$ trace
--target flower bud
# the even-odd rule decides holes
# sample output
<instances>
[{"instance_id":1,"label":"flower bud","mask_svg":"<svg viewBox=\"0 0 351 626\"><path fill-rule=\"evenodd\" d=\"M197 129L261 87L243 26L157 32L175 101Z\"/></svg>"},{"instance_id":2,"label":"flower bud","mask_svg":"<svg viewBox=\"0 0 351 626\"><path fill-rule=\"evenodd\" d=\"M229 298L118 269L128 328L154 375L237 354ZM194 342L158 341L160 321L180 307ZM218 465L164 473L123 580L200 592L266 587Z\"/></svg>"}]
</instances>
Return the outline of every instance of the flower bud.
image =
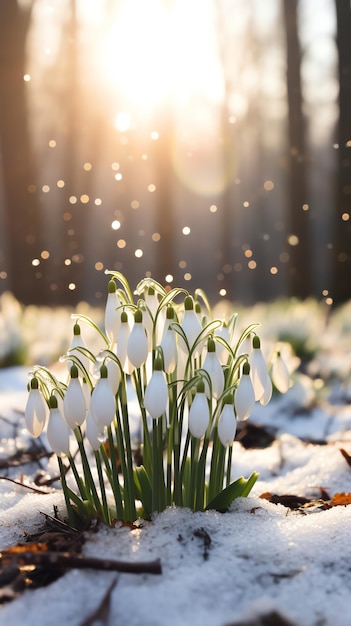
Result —
<instances>
[{"instance_id":1,"label":"flower bud","mask_svg":"<svg viewBox=\"0 0 351 626\"><path fill-rule=\"evenodd\" d=\"M76 365L72 365L70 373L72 374L64 396L63 405L64 416L68 426L72 429L83 424L85 419L87 410L85 397L78 375L78 369Z\"/></svg>"},{"instance_id":2,"label":"flower bud","mask_svg":"<svg viewBox=\"0 0 351 626\"><path fill-rule=\"evenodd\" d=\"M255 394L255 400L260 400L264 394L266 387L268 387L270 382L265 361L261 350L259 337L256 334L253 339L253 348L251 353L249 357L250 367L251 367L250 372Z\"/></svg>"},{"instance_id":3,"label":"flower bud","mask_svg":"<svg viewBox=\"0 0 351 626\"><path fill-rule=\"evenodd\" d=\"M121 305L120 299L117 294L116 283L112 278L108 284L108 292L106 304L105 309L105 331L108 338L111 344L116 343L118 335L120 323L120 314L118 309Z\"/></svg>"},{"instance_id":4,"label":"flower bud","mask_svg":"<svg viewBox=\"0 0 351 626\"><path fill-rule=\"evenodd\" d=\"M194 304L192 296L186 296L184 303L184 307L185 307L183 319L181 324L183 331L186 336L190 351L193 347L195 342L202 330L202 327L198 317L194 309ZM179 340L179 345L184 352L189 351L182 337L180 335ZM202 341L197 347L194 352L194 356L199 356L203 348L204 342Z\"/></svg>"},{"instance_id":5,"label":"flower bud","mask_svg":"<svg viewBox=\"0 0 351 626\"><path fill-rule=\"evenodd\" d=\"M207 353L203 364L203 368L208 374L211 380L212 386L212 393L215 398L217 398L222 394L224 387L224 373L220 362L216 353L216 345L214 339L209 339L208 342ZM210 391L208 382L205 379L205 389L207 397L210 397Z\"/></svg>"},{"instance_id":6,"label":"flower bud","mask_svg":"<svg viewBox=\"0 0 351 626\"><path fill-rule=\"evenodd\" d=\"M129 337L127 347L127 356L134 367L139 368L145 363L148 355L148 339L142 322L143 316L142 312L139 308L135 313L134 318L134 324Z\"/></svg>"},{"instance_id":7,"label":"flower bud","mask_svg":"<svg viewBox=\"0 0 351 626\"><path fill-rule=\"evenodd\" d=\"M88 441L91 447L94 451L99 449L102 442L105 439L104 432L99 428L94 419L91 410L89 410L87 415L86 422L86 427L85 434Z\"/></svg>"},{"instance_id":8,"label":"flower bud","mask_svg":"<svg viewBox=\"0 0 351 626\"><path fill-rule=\"evenodd\" d=\"M118 335L116 349L117 356L121 364L122 370L128 374L132 373L134 367L130 363L127 357L127 352L128 342L130 335L130 327L129 322L128 315L126 311L122 311L121 316L121 323Z\"/></svg>"},{"instance_id":9,"label":"flower bud","mask_svg":"<svg viewBox=\"0 0 351 626\"><path fill-rule=\"evenodd\" d=\"M153 419L157 419L162 416L165 411L166 411L168 399L168 385L163 371L162 370L162 359L156 358L154 362L154 370L145 390L144 403L145 408Z\"/></svg>"},{"instance_id":10,"label":"flower bud","mask_svg":"<svg viewBox=\"0 0 351 626\"><path fill-rule=\"evenodd\" d=\"M50 396L50 410L47 431L47 437L50 446L57 456L69 455L69 444L70 430L61 413L58 407L56 396Z\"/></svg>"},{"instance_id":11,"label":"flower bud","mask_svg":"<svg viewBox=\"0 0 351 626\"><path fill-rule=\"evenodd\" d=\"M234 440L236 432L237 424L234 410L233 399L231 395L229 395L225 402L221 413L218 421L218 425L217 429L219 438L222 444L226 447L232 444Z\"/></svg>"},{"instance_id":12,"label":"flower bud","mask_svg":"<svg viewBox=\"0 0 351 626\"><path fill-rule=\"evenodd\" d=\"M278 351L272 365L272 376L273 382L275 386L279 392L284 393L289 389L290 383L290 375L286 364L281 355L280 351Z\"/></svg>"},{"instance_id":13,"label":"flower bud","mask_svg":"<svg viewBox=\"0 0 351 626\"><path fill-rule=\"evenodd\" d=\"M92 393L90 407L91 412L100 432L106 427L108 427L114 419L116 410L116 403L115 396L108 381L108 371L106 365L102 365L100 369L100 377Z\"/></svg>"},{"instance_id":14,"label":"flower bud","mask_svg":"<svg viewBox=\"0 0 351 626\"><path fill-rule=\"evenodd\" d=\"M255 394L250 374L250 366L248 362L245 362L244 364L242 373L237 388L235 392L234 401L236 414L239 420L247 420L253 409L255 402Z\"/></svg>"},{"instance_id":15,"label":"flower bud","mask_svg":"<svg viewBox=\"0 0 351 626\"><path fill-rule=\"evenodd\" d=\"M188 424L191 435L197 438L202 438L205 434L209 424L210 418L210 412L208 400L205 391L205 386L204 381L201 380L197 386L197 391L189 410Z\"/></svg>"},{"instance_id":16,"label":"flower bud","mask_svg":"<svg viewBox=\"0 0 351 626\"><path fill-rule=\"evenodd\" d=\"M24 414L26 426L31 435L35 438L41 435L44 428L48 414L48 407L38 387L39 385L37 377L33 377L30 382L30 389L25 409L25 414Z\"/></svg>"},{"instance_id":17,"label":"flower bud","mask_svg":"<svg viewBox=\"0 0 351 626\"><path fill-rule=\"evenodd\" d=\"M224 339L230 346L230 335L229 328L224 321L221 326L215 330L214 337L218 337ZM220 361L223 365L227 363L229 353L225 346L224 346L218 342L216 345L216 352L218 357Z\"/></svg>"},{"instance_id":18,"label":"flower bud","mask_svg":"<svg viewBox=\"0 0 351 626\"><path fill-rule=\"evenodd\" d=\"M163 353L164 367L165 372L172 373L177 365L178 360L177 341L176 333L170 326L170 325L174 319L174 310L172 306L167 309L167 315L162 338L160 345Z\"/></svg>"}]
</instances>

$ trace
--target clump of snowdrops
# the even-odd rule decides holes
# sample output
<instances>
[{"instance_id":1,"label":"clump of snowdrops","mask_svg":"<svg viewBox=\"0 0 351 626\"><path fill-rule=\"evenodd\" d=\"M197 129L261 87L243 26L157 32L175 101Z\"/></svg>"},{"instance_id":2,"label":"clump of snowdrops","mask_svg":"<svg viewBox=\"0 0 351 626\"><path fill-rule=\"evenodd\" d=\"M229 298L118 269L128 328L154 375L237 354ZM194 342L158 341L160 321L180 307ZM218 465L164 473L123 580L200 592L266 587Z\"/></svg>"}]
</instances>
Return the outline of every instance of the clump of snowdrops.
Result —
<instances>
[{"instance_id":1,"label":"clump of snowdrops","mask_svg":"<svg viewBox=\"0 0 351 626\"><path fill-rule=\"evenodd\" d=\"M238 420L247 420L257 400L264 405L269 402L272 392L272 377L276 387L283 392L289 387L289 372L278 351L269 370L265 361L256 329L259 324L251 324L238 334L235 313L226 321L211 318L211 310L205 294L197 289L193 297L184 289L174 288L168 291L151 278L142 279L133 294L125 277L118 272L107 272L109 276L104 332L85 316L75 316L71 346L62 359L67 362L67 380L61 381L46 367L35 366L30 374L29 393L25 411L26 425L33 437L38 437L46 427L48 443L57 456L69 522L75 527L96 517L110 525L115 520L133 521L140 517L147 518L171 505L190 507L193 511L213 508L224 511L236 497L248 495L258 477L255 471L247 478L241 477L232 482L232 451ZM83 328L87 324L94 327L106 346L96 355L85 344ZM131 434L131 405L134 419L137 405L139 442Z\"/></svg>"}]
</instances>

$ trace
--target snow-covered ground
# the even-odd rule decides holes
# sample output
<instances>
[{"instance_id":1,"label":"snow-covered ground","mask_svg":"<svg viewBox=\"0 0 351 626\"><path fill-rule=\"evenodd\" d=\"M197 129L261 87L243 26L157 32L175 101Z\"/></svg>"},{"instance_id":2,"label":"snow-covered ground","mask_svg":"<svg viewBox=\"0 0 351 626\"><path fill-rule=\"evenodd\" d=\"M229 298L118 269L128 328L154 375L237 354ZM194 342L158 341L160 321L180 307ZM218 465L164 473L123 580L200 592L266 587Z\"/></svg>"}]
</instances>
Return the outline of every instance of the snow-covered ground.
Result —
<instances>
[{"instance_id":1,"label":"snow-covered ground","mask_svg":"<svg viewBox=\"0 0 351 626\"><path fill-rule=\"evenodd\" d=\"M339 449L351 454L350 345L349 307L327 322L324 313L306 305L296 320L296 331L279 309L265 316L276 335L284 324L292 336L308 334L300 340L305 345L309 339L310 358L286 395L273 400L267 408L256 407L250 423L269 428L275 435L271 444L264 448L246 448L238 442L234 443L233 478L258 470L260 477L249 497L236 500L228 513L193 513L185 509L171 508L138 528L118 527L111 529L103 527L87 535L83 555L137 562L161 559L162 575L132 574L72 569L47 587L25 591L12 601L0 606L0 622L9 626L67 623L71 626L94 624L141 626L228 626L232 624L273 624L274 611L298 626L349 626L351 622L350 595L351 590L350 543L351 506L334 506L325 509L319 499L351 490L351 469ZM24 533L36 533L43 524L43 512L52 515L56 505L64 516L63 498L59 489L53 489L49 495L40 495L2 478L0 482L0 551L24 539ZM4 461L21 448L26 449L29 440L23 424L23 411L26 399L27 367L0 369L0 461ZM301 496L317 501L308 507L293 509L259 497L268 492L272 494ZM37 467L22 465L17 468L0 470L0 475L30 482ZM105 608L95 620L91 617L111 589ZM53 476L57 470L55 458L50 458L47 469ZM271 614L267 621L263 621L262 616Z\"/></svg>"}]
</instances>

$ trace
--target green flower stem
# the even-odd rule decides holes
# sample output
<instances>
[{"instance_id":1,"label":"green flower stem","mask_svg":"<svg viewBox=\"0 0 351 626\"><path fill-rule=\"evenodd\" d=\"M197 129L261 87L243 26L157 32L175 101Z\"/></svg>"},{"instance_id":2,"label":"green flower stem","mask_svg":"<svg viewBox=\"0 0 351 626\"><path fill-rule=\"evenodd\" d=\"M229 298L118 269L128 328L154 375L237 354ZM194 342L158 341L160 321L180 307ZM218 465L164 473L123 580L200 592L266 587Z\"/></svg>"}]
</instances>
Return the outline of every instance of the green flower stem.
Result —
<instances>
[{"instance_id":1,"label":"green flower stem","mask_svg":"<svg viewBox=\"0 0 351 626\"><path fill-rule=\"evenodd\" d=\"M88 499L95 508L96 512L103 518L103 511L102 506L91 471L90 465L87 457L83 442L82 433L80 427L77 427L74 431L77 441L79 447L85 480L87 487L87 495Z\"/></svg>"},{"instance_id":2,"label":"green flower stem","mask_svg":"<svg viewBox=\"0 0 351 626\"><path fill-rule=\"evenodd\" d=\"M143 399L143 388L140 369L139 369L132 373L134 381L135 388L137 395L142 418L143 428L143 463L148 474L150 475L152 471L152 459L151 440L147 422L147 417Z\"/></svg>"},{"instance_id":3,"label":"green flower stem","mask_svg":"<svg viewBox=\"0 0 351 626\"><path fill-rule=\"evenodd\" d=\"M198 463L197 478L196 492L195 505L195 510L202 510L206 507L207 503L206 498L206 486L205 482L206 474L206 463L208 450L210 439L210 429L208 429L204 439Z\"/></svg>"},{"instance_id":4,"label":"green flower stem","mask_svg":"<svg viewBox=\"0 0 351 626\"><path fill-rule=\"evenodd\" d=\"M157 420L154 419L152 425L152 512L158 512L160 507L158 471L158 437Z\"/></svg>"},{"instance_id":5,"label":"green flower stem","mask_svg":"<svg viewBox=\"0 0 351 626\"><path fill-rule=\"evenodd\" d=\"M137 517L135 505L135 494L133 474L133 463L131 447L129 423L128 418L128 414L126 405L121 406L122 411L123 431L119 412L118 410L116 415L117 421L115 425L115 432L120 456L124 485L124 498L125 514L127 517L128 521L135 521L136 517Z\"/></svg>"},{"instance_id":6,"label":"green flower stem","mask_svg":"<svg viewBox=\"0 0 351 626\"><path fill-rule=\"evenodd\" d=\"M69 462L80 494L82 500L87 500L88 498L87 493L87 489L85 484L78 472L73 456L69 453L68 458Z\"/></svg>"},{"instance_id":7,"label":"green flower stem","mask_svg":"<svg viewBox=\"0 0 351 626\"><path fill-rule=\"evenodd\" d=\"M190 485L188 506L194 510L196 510L195 504L196 502L196 491L198 475L199 455L200 439L191 436L191 450L190 481Z\"/></svg>"},{"instance_id":8,"label":"green flower stem","mask_svg":"<svg viewBox=\"0 0 351 626\"><path fill-rule=\"evenodd\" d=\"M59 468L61 483L62 485L65 501L67 511L68 519L70 526L75 527L76 520L75 512L71 504L68 492L68 488L66 480L66 471L62 461L61 457L57 456Z\"/></svg>"},{"instance_id":9,"label":"green flower stem","mask_svg":"<svg viewBox=\"0 0 351 626\"><path fill-rule=\"evenodd\" d=\"M226 486L229 486L231 481L231 473L232 461L233 445L229 446L227 453L227 461L226 480Z\"/></svg>"},{"instance_id":10,"label":"green flower stem","mask_svg":"<svg viewBox=\"0 0 351 626\"><path fill-rule=\"evenodd\" d=\"M108 506L104 481L101 459L99 451L95 450L94 452L99 481L101 496L104 515L104 520L106 524L111 525L111 519L110 512Z\"/></svg>"},{"instance_id":11,"label":"green flower stem","mask_svg":"<svg viewBox=\"0 0 351 626\"><path fill-rule=\"evenodd\" d=\"M126 462L126 471L130 511L131 521L135 521L136 517L137 517L135 505L135 489L133 475L133 458L131 444L131 437L130 433L128 409L127 397L125 380L125 376L123 376L123 380L119 390L123 424L123 429L125 444L125 448L127 457Z\"/></svg>"},{"instance_id":12,"label":"green flower stem","mask_svg":"<svg viewBox=\"0 0 351 626\"><path fill-rule=\"evenodd\" d=\"M116 513L119 520L125 519L124 514L124 510L121 489L119 481L118 472L117 461L116 456L114 450L114 442L111 425L107 429L108 435L108 439L110 451L111 467L111 486L114 496L116 507Z\"/></svg>"}]
</instances>

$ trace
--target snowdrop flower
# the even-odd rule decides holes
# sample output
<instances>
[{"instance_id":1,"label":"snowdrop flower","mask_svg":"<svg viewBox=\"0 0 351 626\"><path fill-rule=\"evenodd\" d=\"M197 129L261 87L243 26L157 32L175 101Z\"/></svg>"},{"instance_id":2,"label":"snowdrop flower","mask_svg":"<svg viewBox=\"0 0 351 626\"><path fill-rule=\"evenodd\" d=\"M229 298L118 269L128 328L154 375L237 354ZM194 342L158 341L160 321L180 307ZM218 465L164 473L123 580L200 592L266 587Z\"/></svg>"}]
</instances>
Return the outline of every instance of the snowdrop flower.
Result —
<instances>
[{"instance_id":1,"label":"snowdrop flower","mask_svg":"<svg viewBox=\"0 0 351 626\"><path fill-rule=\"evenodd\" d=\"M270 382L265 361L261 350L259 337L256 334L253 339L253 343L252 346L253 348L249 357L249 362L251 367L250 372L255 394L255 400L260 400L265 392L267 386L268 389Z\"/></svg>"},{"instance_id":2,"label":"snowdrop flower","mask_svg":"<svg viewBox=\"0 0 351 626\"><path fill-rule=\"evenodd\" d=\"M270 401L272 396L272 389L273 391L271 379L268 375L264 392L259 401L262 406L266 406Z\"/></svg>"},{"instance_id":3,"label":"snowdrop flower","mask_svg":"<svg viewBox=\"0 0 351 626\"><path fill-rule=\"evenodd\" d=\"M284 360L281 355L280 351L278 351L272 365L272 376L273 382L275 386L279 392L284 393L289 389L290 383L290 375L286 364Z\"/></svg>"},{"instance_id":4,"label":"snowdrop flower","mask_svg":"<svg viewBox=\"0 0 351 626\"><path fill-rule=\"evenodd\" d=\"M134 320L134 324L129 337L127 347L127 356L135 368L140 368L146 361L148 354L148 339L142 322L143 318L143 312L139 309L135 311Z\"/></svg>"},{"instance_id":5,"label":"snowdrop flower","mask_svg":"<svg viewBox=\"0 0 351 626\"><path fill-rule=\"evenodd\" d=\"M57 456L69 455L69 444L70 430L58 407L57 399L53 394L50 398L50 405L49 420L47 430L47 437L50 446Z\"/></svg>"},{"instance_id":6,"label":"snowdrop flower","mask_svg":"<svg viewBox=\"0 0 351 626\"><path fill-rule=\"evenodd\" d=\"M121 378L120 368L117 362L113 359L107 359L105 363L107 367L108 373L108 381L111 387L115 396L117 394Z\"/></svg>"},{"instance_id":7,"label":"snowdrop flower","mask_svg":"<svg viewBox=\"0 0 351 626\"><path fill-rule=\"evenodd\" d=\"M220 362L218 357L216 353L216 345L213 339L208 339L207 353L203 365L203 369L207 372L211 380L212 386L212 393L215 398L217 398L222 394L224 387L224 373ZM210 397L210 392L209 385L207 381L205 381L205 388L207 397Z\"/></svg>"},{"instance_id":8,"label":"snowdrop flower","mask_svg":"<svg viewBox=\"0 0 351 626\"><path fill-rule=\"evenodd\" d=\"M175 316L174 307L167 307L166 319L163 334L160 346L161 346L163 354L164 365L164 369L166 373L172 373L177 365L178 357L177 345L176 332L169 326L174 320Z\"/></svg>"},{"instance_id":9,"label":"snowdrop flower","mask_svg":"<svg viewBox=\"0 0 351 626\"><path fill-rule=\"evenodd\" d=\"M130 365L129 359L127 359L127 352L128 342L130 334L130 327L129 322L128 315L126 311L122 311L120 316L121 322L117 340L116 353L119 360L123 369L126 373L130 373L134 370Z\"/></svg>"},{"instance_id":10,"label":"snowdrop flower","mask_svg":"<svg viewBox=\"0 0 351 626\"><path fill-rule=\"evenodd\" d=\"M237 388L235 392L234 401L236 414L239 420L247 420L253 409L255 402L255 394L250 374L250 364L245 361L241 376Z\"/></svg>"},{"instance_id":11,"label":"snowdrop flower","mask_svg":"<svg viewBox=\"0 0 351 626\"><path fill-rule=\"evenodd\" d=\"M194 309L194 302L192 296L186 296L184 302L184 307L185 307L183 319L181 325L183 331L186 336L190 351L193 347L195 342L202 330L202 327L198 317ZM182 337L180 335L179 340L179 345L183 351L187 353L188 349ZM202 350L204 343L200 342L194 352L194 356L199 356Z\"/></svg>"},{"instance_id":12,"label":"snowdrop flower","mask_svg":"<svg viewBox=\"0 0 351 626\"><path fill-rule=\"evenodd\" d=\"M214 338L218 337L224 339L229 345L231 339L229 329L226 323L224 321L221 326L217 329L216 329L214 334ZM223 365L227 363L228 357L228 351L225 346L217 342L217 346L216 350L218 357L220 361Z\"/></svg>"},{"instance_id":13,"label":"snowdrop flower","mask_svg":"<svg viewBox=\"0 0 351 626\"><path fill-rule=\"evenodd\" d=\"M79 323L75 323L73 329L73 336L71 344L69 349L68 354L73 353L80 361L87 372L89 372L91 363L88 357L79 350L75 348L87 348L85 341L81 335L81 331ZM69 370L70 370L73 364L73 361L68 360L67 363Z\"/></svg>"},{"instance_id":14,"label":"snowdrop flower","mask_svg":"<svg viewBox=\"0 0 351 626\"><path fill-rule=\"evenodd\" d=\"M66 390L63 401L63 406L64 416L68 426L73 430L78 426L81 426L85 420L87 409L85 397L78 375L78 369L76 365L72 365L70 372L71 377Z\"/></svg>"},{"instance_id":15,"label":"snowdrop flower","mask_svg":"<svg viewBox=\"0 0 351 626\"><path fill-rule=\"evenodd\" d=\"M197 438L202 438L205 434L209 424L210 418L210 412L208 400L205 391L205 385L202 379L197 386L197 391L189 410L188 423L189 430L192 435Z\"/></svg>"},{"instance_id":16,"label":"snowdrop flower","mask_svg":"<svg viewBox=\"0 0 351 626\"><path fill-rule=\"evenodd\" d=\"M34 438L37 438L43 431L46 421L48 413L48 408L43 396L39 390L39 383L37 378L33 377L30 382L30 389L25 409L25 421L27 429Z\"/></svg>"},{"instance_id":17,"label":"snowdrop flower","mask_svg":"<svg viewBox=\"0 0 351 626\"><path fill-rule=\"evenodd\" d=\"M121 305L120 299L117 294L117 290L115 280L111 279L108 284L108 292L106 304L105 309L105 331L107 336L109 340L112 345L116 343L118 335L120 323L120 314L118 310Z\"/></svg>"},{"instance_id":18,"label":"snowdrop flower","mask_svg":"<svg viewBox=\"0 0 351 626\"><path fill-rule=\"evenodd\" d=\"M165 411L166 411L168 399L168 385L163 371L162 370L162 361L160 358L156 358L154 362L154 369L145 391L144 400L144 407L153 419L157 419L162 416Z\"/></svg>"},{"instance_id":19,"label":"snowdrop flower","mask_svg":"<svg viewBox=\"0 0 351 626\"><path fill-rule=\"evenodd\" d=\"M85 435L88 440L91 447L94 451L99 449L102 442L104 441L105 437L104 431L99 428L94 419L91 410L89 410L87 415L86 422L86 426Z\"/></svg>"},{"instance_id":20,"label":"snowdrop flower","mask_svg":"<svg viewBox=\"0 0 351 626\"><path fill-rule=\"evenodd\" d=\"M108 381L108 373L107 366L103 364L100 369L100 377L92 393L90 405L91 413L101 433L105 427L109 427L115 416L116 408L116 403L115 396Z\"/></svg>"},{"instance_id":21,"label":"snowdrop flower","mask_svg":"<svg viewBox=\"0 0 351 626\"><path fill-rule=\"evenodd\" d=\"M223 446L227 447L233 443L235 437L237 424L234 411L233 398L229 393L225 400L225 403L219 418L217 427L218 433L219 438Z\"/></svg>"}]
</instances>

